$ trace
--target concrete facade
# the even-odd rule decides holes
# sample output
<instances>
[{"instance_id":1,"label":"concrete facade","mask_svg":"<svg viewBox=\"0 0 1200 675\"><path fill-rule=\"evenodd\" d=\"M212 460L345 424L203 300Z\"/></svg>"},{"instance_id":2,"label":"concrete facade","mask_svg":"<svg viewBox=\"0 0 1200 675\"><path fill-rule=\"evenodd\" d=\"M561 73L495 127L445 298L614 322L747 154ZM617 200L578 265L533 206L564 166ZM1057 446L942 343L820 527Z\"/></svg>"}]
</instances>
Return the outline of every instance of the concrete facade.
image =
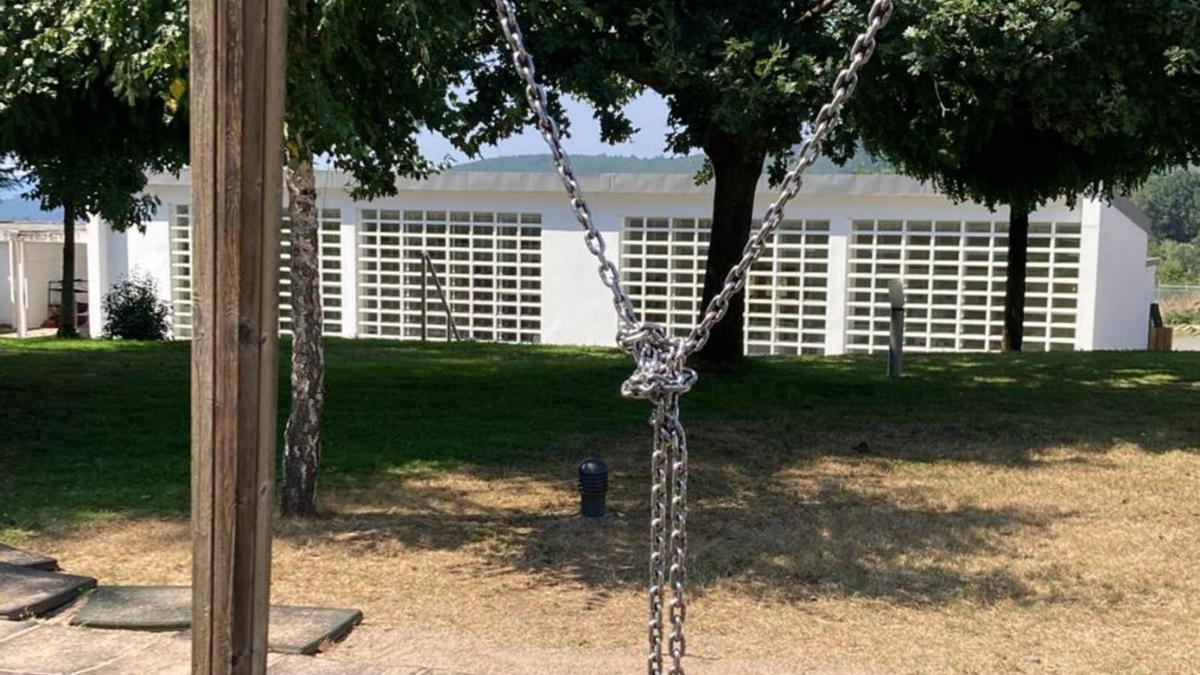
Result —
<instances>
[{"instance_id":1,"label":"concrete facade","mask_svg":"<svg viewBox=\"0 0 1200 675\"><path fill-rule=\"evenodd\" d=\"M421 251L427 251L449 298L456 327L476 339L570 345L612 345L616 325L609 297L558 180L553 174L451 172L423 181L399 180L397 196L367 202L351 199L346 176L333 172L318 172L326 333L344 337L419 338ZM908 344L915 351L974 351L1000 348L1007 215L976 204L955 204L926 185L895 175L812 175L787 211L787 222L749 283L747 326L748 352L764 354L867 352L886 346L886 284L902 277L909 289ZM1027 345L1032 349L1145 349L1147 312L1154 295L1154 271L1146 262L1147 231L1137 211L1121 200L1110 204L1081 198L1076 205L1049 204L1032 215ZM582 177L582 186L627 288L647 317L682 333L698 313L712 186L696 186L689 175L613 174ZM157 214L142 232L116 233L105 227L89 227L87 259L92 289L105 288L133 271L150 275L173 308L177 336L186 337L190 303L189 186L187 174L153 177L148 191L162 201ZM426 329L431 339L445 339L444 310L427 278ZM775 196L764 181L755 205L761 214ZM104 321L100 311L92 312L93 335Z\"/></svg>"}]
</instances>

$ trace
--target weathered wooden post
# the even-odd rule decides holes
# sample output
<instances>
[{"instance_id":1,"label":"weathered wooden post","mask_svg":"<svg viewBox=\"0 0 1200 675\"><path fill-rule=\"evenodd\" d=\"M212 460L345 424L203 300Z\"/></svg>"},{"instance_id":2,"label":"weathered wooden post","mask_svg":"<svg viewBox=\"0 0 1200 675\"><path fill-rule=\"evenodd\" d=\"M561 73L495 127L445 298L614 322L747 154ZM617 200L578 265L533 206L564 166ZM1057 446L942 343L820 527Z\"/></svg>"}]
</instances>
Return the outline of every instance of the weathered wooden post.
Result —
<instances>
[{"instance_id":1,"label":"weathered wooden post","mask_svg":"<svg viewBox=\"0 0 1200 675\"><path fill-rule=\"evenodd\" d=\"M190 0L190 74L194 324L191 400L193 583L192 672L196 675L263 675L266 671L274 446L277 427L277 281L282 169L281 164L286 8L285 0Z\"/></svg>"},{"instance_id":2,"label":"weathered wooden post","mask_svg":"<svg viewBox=\"0 0 1200 675\"><path fill-rule=\"evenodd\" d=\"M905 297L903 281L898 279L889 281L890 321L890 330L888 368L888 375L892 378L900 378L903 373L903 349L904 345Z\"/></svg>"}]
</instances>

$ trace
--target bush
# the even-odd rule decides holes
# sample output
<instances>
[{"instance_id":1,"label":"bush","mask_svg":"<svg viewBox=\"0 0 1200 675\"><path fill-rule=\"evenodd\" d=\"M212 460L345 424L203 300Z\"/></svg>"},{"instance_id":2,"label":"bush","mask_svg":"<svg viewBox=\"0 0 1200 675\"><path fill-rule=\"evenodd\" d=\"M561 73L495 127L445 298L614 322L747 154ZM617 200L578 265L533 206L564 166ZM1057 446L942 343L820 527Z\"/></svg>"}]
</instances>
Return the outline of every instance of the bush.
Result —
<instances>
[{"instance_id":1,"label":"bush","mask_svg":"<svg viewBox=\"0 0 1200 675\"><path fill-rule=\"evenodd\" d=\"M116 283L103 300L105 314L104 337L112 339L147 340L165 340L169 331L169 305L158 298L156 284L149 276L135 274Z\"/></svg>"}]
</instances>

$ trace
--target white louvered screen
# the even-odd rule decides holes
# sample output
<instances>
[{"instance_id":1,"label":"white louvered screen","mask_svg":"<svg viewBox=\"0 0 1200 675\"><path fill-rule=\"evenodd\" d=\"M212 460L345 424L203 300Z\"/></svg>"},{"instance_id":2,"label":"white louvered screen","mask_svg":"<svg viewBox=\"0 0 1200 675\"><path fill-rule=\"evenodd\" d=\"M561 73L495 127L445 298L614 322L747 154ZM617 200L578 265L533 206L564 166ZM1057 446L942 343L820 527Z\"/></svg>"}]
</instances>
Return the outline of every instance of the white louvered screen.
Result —
<instances>
[{"instance_id":1,"label":"white louvered screen","mask_svg":"<svg viewBox=\"0 0 1200 675\"><path fill-rule=\"evenodd\" d=\"M825 221L784 221L764 255L752 269L748 286L745 325L746 351L750 354L824 354L825 350L829 244L829 224ZM622 279L643 318L665 325L673 335L686 335L699 316L711 222L707 219L630 217L624 220L621 256Z\"/></svg>"},{"instance_id":2,"label":"white louvered screen","mask_svg":"<svg viewBox=\"0 0 1200 675\"><path fill-rule=\"evenodd\" d=\"M341 209L321 209L318 213L318 255L321 284L321 301L323 317L323 332L328 335L340 335L342 331L342 284L341 262L342 256ZM291 334L291 286L290 271L291 249L291 218L284 216L280 237L280 252L279 285L280 299L279 314L280 322L279 331L284 334Z\"/></svg>"},{"instance_id":3,"label":"white louvered screen","mask_svg":"<svg viewBox=\"0 0 1200 675\"><path fill-rule=\"evenodd\" d=\"M360 221L359 260L359 335L419 340L424 312L429 340L446 340L448 330L444 309L431 276L426 278L424 303L421 296L423 268L421 253L427 251L433 269L441 283L460 337L487 341L536 343L541 341L541 215L533 213L362 210Z\"/></svg>"},{"instance_id":4,"label":"white louvered screen","mask_svg":"<svg viewBox=\"0 0 1200 675\"><path fill-rule=\"evenodd\" d=\"M171 205L170 210L171 287L173 332L177 338L191 338L193 333L192 306L191 228L188 205ZM340 334L342 329L341 250L341 213L339 209L322 209L319 214L321 289L325 333ZM284 216L280 236L279 307L280 333L290 333L291 324L290 289L290 219Z\"/></svg>"},{"instance_id":5,"label":"white louvered screen","mask_svg":"<svg viewBox=\"0 0 1200 675\"><path fill-rule=\"evenodd\" d=\"M169 225L170 269L171 320L173 333L176 338L191 338L193 330L191 257L192 253L189 205L174 204L168 209Z\"/></svg>"},{"instance_id":6,"label":"white louvered screen","mask_svg":"<svg viewBox=\"0 0 1200 675\"><path fill-rule=\"evenodd\" d=\"M889 280L901 278L907 289L905 344L912 351L972 351L999 350L1002 345L1008 230L1006 222L990 222L867 220L854 222L849 248L846 347L851 353L887 350L889 307L887 289ZM1028 350L1074 349L1079 276L1081 227L1079 223L1030 223L1024 348Z\"/></svg>"}]
</instances>

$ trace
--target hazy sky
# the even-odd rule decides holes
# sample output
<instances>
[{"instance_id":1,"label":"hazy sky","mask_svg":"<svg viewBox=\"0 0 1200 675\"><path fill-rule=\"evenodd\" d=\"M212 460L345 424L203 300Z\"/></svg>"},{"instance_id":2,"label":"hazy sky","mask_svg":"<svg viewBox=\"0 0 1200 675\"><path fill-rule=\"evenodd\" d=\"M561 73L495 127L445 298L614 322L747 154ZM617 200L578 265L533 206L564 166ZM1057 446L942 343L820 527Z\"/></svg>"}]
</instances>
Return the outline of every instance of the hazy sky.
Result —
<instances>
[{"instance_id":1,"label":"hazy sky","mask_svg":"<svg viewBox=\"0 0 1200 675\"><path fill-rule=\"evenodd\" d=\"M569 154L588 154L631 155L641 157L656 157L664 155L667 109L664 101L656 94L647 91L632 102L625 110L638 131L630 141L617 145L601 143L598 122L594 119L592 109L582 102L572 99L565 99L566 114L571 122L571 136L563 142ZM540 135L531 127L523 132L483 151L485 158L546 152L546 147ZM448 155L459 162L467 158L455 151L450 144L438 135L427 132L419 136L420 147L427 157L438 160Z\"/></svg>"}]
</instances>

